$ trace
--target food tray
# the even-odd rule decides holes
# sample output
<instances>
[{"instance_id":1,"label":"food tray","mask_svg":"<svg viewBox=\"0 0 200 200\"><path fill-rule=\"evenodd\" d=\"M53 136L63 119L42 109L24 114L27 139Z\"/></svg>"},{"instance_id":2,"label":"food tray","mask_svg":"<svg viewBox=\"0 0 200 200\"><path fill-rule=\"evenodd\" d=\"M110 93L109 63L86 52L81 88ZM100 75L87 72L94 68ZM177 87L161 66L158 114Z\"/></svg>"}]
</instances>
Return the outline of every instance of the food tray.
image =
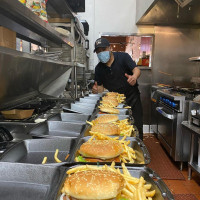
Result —
<instances>
[{"instance_id":1,"label":"food tray","mask_svg":"<svg viewBox=\"0 0 200 200\"><path fill-rule=\"evenodd\" d=\"M46 121L48 122L41 123L30 130L29 134L35 137L73 137L79 137L81 133L82 132L83 132L86 126L86 125L81 124L77 123L64 122L54 121Z\"/></svg>"},{"instance_id":2,"label":"food tray","mask_svg":"<svg viewBox=\"0 0 200 200\"><path fill-rule=\"evenodd\" d=\"M151 159L150 160L150 155L146 147L142 141L139 138L127 137L126 140L130 140L131 141L129 145L128 146L132 147L134 151L135 149L136 154L136 158L135 163L132 164L126 163L127 167L128 165L135 166L133 165L141 166L149 164ZM81 155L78 153L78 149L79 151L81 145L89 140L92 137L85 137L80 139L76 148L71 158L72 160L69 162L73 163L77 163L74 160L76 156ZM103 164L110 164L110 162L100 162ZM81 164L90 164L90 162L84 162ZM116 163L116 165L121 165L120 162ZM142 165L141 162L144 162Z\"/></svg>"},{"instance_id":3,"label":"food tray","mask_svg":"<svg viewBox=\"0 0 200 200\"><path fill-rule=\"evenodd\" d=\"M96 104L94 103L89 103L83 102L75 101L75 105L79 105L83 107L93 108L93 110L96 106Z\"/></svg>"},{"instance_id":4,"label":"food tray","mask_svg":"<svg viewBox=\"0 0 200 200\"><path fill-rule=\"evenodd\" d=\"M77 138L55 138L53 139L32 139L26 140L19 142L14 145L9 149L4 152L0 158L0 161L5 162L13 162L24 163L37 164L41 164L45 155L47 158L47 164L59 164L54 160L54 156L56 149L59 149L58 157L61 161L66 162L70 161L70 156L72 156L72 152L77 143ZM69 153L69 157L66 161L65 158Z\"/></svg>"},{"instance_id":5,"label":"food tray","mask_svg":"<svg viewBox=\"0 0 200 200\"><path fill-rule=\"evenodd\" d=\"M142 175L148 184L149 183L152 185L151 190L154 190L155 188L156 193L154 197L153 196L153 200L174 200L174 198L172 194L164 182L153 170L149 168L144 166L142 167L135 167L127 166L127 168L132 176L138 178L140 178ZM67 174L65 173L62 180L58 191L57 198L57 199L59 198L61 194L61 190L65 181ZM75 166L67 167L66 166L66 171L70 170L69 169L80 165L73 165ZM119 165L120 170L122 171L121 167ZM100 164L97 166L101 166L101 164Z\"/></svg>"},{"instance_id":6,"label":"food tray","mask_svg":"<svg viewBox=\"0 0 200 200\"><path fill-rule=\"evenodd\" d=\"M119 108L121 109L117 109L119 110L119 114L116 115L130 115L131 114L131 110L122 108ZM99 114L110 114L108 113L102 113L99 108Z\"/></svg>"},{"instance_id":7,"label":"food tray","mask_svg":"<svg viewBox=\"0 0 200 200\"><path fill-rule=\"evenodd\" d=\"M79 102L84 103L93 104L97 104L98 100L90 98L81 98L80 97Z\"/></svg>"},{"instance_id":8,"label":"food tray","mask_svg":"<svg viewBox=\"0 0 200 200\"><path fill-rule=\"evenodd\" d=\"M34 109L23 110L21 109L11 109L13 110L9 110L1 111L1 112L5 119L25 119L31 117L34 111Z\"/></svg>"},{"instance_id":9,"label":"food tray","mask_svg":"<svg viewBox=\"0 0 200 200\"><path fill-rule=\"evenodd\" d=\"M48 121L58 121L69 122L73 123L86 124L86 120L89 120L91 116L89 115L80 114L72 113L61 113L57 114L50 118Z\"/></svg>"},{"instance_id":10,"label":"food tray","mask_svg":"<svg viewBox=\"0 0 200 200\"><path fill-rule=\"evenodd\" d=\"M88 107L83 106L71 103L72 104L67 104L62 107L65 112L68 112L77 113L91 115L94 113L95 109L93 107L89 107L89 104Z\"/></svg>"},{"instance_id":11,"label":"food tray","mask_svg":"<svg viewBox=\"0 0 200 200\"><path fill-rule=\"evenodd\" d=\"M43 200L47 200L51 199L52 200L56 199L56 196L59 189L59 184L62 180L65 172L65 169L61 167L59 168L54 167L50 166L34 165L28 164L14 163L2 162L0 165L0 189L1 199L6 200L12 200L10 199L19 200L37 200L41 199Z\"/></svg>"},{"instance_id":12,"label":"food tray","mask_svg":"<svg viewBox=\"0 0 200 200\"><path fill-rule=\"evenodd\" d=\"M82 132L81 136L84 137L90 136L92 135L88 132L91 131L91 125L88 125L86 129L85 128L84 132ZM134 125L133 124L134 130L131 136L132 137L139 137L139 132L136 126ZM115 138L117 136L116 134Z\"/></svg>"}]
</instances>

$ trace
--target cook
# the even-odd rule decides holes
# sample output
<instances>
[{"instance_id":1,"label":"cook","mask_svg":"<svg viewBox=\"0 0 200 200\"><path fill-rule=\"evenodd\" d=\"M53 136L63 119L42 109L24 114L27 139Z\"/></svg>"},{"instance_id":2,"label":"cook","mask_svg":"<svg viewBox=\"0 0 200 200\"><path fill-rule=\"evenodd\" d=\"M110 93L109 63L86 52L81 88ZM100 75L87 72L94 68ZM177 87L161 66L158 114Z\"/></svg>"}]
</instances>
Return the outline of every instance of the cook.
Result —
<instances>
[{"instance_id":1,"label":"cook","mask_svg":"<svg viewBox=\"0 0 200 200\"><path fill-rule=\"evenodd\" d=\"M112 52L111 49L110 44L108 40L104 38L98 38L95 43L95 47L94 52L96 52L99 62L95 69L95 84L92 89L93 93L99 93L103 92L105 87L109 91L113 92L117 92L125 95L127 104L131 106L132 114L135 120L135 124L139 131L139 135L140 139L143 139L143 111L141 102L140 97L140 93L138 87L137 79L139 78L141 73L139 68L136 65L136 64L128 54L124 52Z\"/></svg>"}]
</instances>

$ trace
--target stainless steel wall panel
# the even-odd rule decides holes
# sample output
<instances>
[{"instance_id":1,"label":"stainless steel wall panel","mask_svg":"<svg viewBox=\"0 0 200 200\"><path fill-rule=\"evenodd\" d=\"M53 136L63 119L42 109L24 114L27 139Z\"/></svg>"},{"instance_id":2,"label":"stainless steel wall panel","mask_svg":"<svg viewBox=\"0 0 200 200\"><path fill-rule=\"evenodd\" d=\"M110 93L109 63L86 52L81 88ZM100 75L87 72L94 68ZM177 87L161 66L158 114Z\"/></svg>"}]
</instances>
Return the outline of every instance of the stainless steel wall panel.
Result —
<instances>
[{"instance_id":1,"label":"stainless steel wall panel","mask_svg":"<svg viewBox=\"0 0 200 200\"><path fill-rule=\"evenodd\" d=\"M200 29L177 28L167 27L155 27L155 46L154 51L152 72L153 78L153 83L162 83L166 84L186 86L190 86L190 82L191 78L195 76L200 77L200 68L198 64L191 62L189 62L188 58L199 54L200 50L200 46L196 44L200 43Z\"/></svg>"}]
</instances>

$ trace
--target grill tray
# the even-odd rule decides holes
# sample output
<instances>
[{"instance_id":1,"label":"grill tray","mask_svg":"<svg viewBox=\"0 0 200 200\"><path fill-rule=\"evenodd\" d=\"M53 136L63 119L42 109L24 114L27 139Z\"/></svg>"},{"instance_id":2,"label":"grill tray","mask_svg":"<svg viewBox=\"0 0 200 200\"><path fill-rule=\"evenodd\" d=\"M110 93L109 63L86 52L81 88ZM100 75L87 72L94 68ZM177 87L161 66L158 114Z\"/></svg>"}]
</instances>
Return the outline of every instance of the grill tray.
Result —
<instances>
[{"instance_id":1,"label":"grill tray","mask_svg":"<svg viewBox=\"0 0 200 200\"><path fill-rule=\"evenodd\" d=\"M127 167L129 165L133 166L134 165L141 166L146 165L150 163L150 155L146 147L142 141L140 139L131 137L127 137L126 141L127 140L129 140L132 142L128 145L131 147L136 151L136 159L135 163L131 164L126 163ZM78 149L79 151L81 145L89 140L90 137L85 137L80 139L76 148L71 158L72 160L69 162L74 163L74 162L77 163L74 160L76 156L81 155L78 153ZM103 164L110 164L110 162L100 162ZM89 162L85 162L81 164L92 164ZM116 165L121 165L118 161L118 164L116 161ZM144 164L140 164L143 160Z\"/></svg>"},{"instance_id":2,"label":"grill tray","mask_svg":"<svg viewBox=\"0 0 200 200\"><path fill-rule=\"evenodd\" d=\"M20 142L16 144L6 151L3 154L0 158L1 161L6 162L15 162L24 163L37 164L41 164L43 160L44 157L47 156L47 164L59 164L54 161L54 156L56 149L59 149L58 158L62 161L67 163L69 159L70 161L70 157L65 161L65 158L67 154L71 154L69 155L72 156L72 152L77 142L77 138L56 138L54 139L35 139L25 140Z\"/></svg>"},{"instance_id":3,"label":"grill tray","mask_svg":"<svg viewBox=\"0 0 200 200\"><path fill-rule=\"evenodd\" d=\"M166 185L162 180L154 171L149 168L145 167L135 167L127 166L127 167L129 171L132 176L138 178L142 176L143 176L147 183L151 183L152 185L151 191L152 190L156 189L156 193L154 197L152 198L155 200L174 200L174 198L172 194ZM60 186L57 197L57 200L61 194L61 190L63 186L65 180L67 176L66 173L65 174L61 183ZM79 165L74 165L74 166L67 168L69 167L66 167L66 171L70 169L71 168L78 166ZM121 171L122 171L121 167L119 167ZM101 166L100 164L99 166Z\"/></svg>"},{"instance_id":4,"label":"grill tray","mask_svg":"<svg viewBox=\"0 0 200 200\"><path fill-rule=\"evenodd\" d=\"M79 114L73 113L60 113L58 114L57 114L50 118L48 121L57 121L68 122L75 123L84 124L87 122L85 121L90 119L90 115Z\"/></svg>"},{"instance_id":5,"label":"grill tray","mask_svg":"<svg viewBox=\"0 0 200 200\"><path fill-rule=\"evenodd\" d=\"M33 128L29 133L31 135L35 137L79 137L81 133L85 128L86 125L81 124L77 123L64 122L54 121L46 121L48 122L41 123Z\"/></svg>"},{"instance_id":6,"label":"grill tray","mask_svg":"<svg viewBox=\"0 0 200 200\"><path fill-rule=\"evenodd\" d=\"M12 163L2 162L0 165L0 189L1 199L5 200L9 200L13 199L18 200L37 200L41 199L44 200L55 199L59 187L58 183L62 181L64 173L65 173L63 168L59 168L48 166L36 165L16 163Z\"/></svg>"}]
</instances>

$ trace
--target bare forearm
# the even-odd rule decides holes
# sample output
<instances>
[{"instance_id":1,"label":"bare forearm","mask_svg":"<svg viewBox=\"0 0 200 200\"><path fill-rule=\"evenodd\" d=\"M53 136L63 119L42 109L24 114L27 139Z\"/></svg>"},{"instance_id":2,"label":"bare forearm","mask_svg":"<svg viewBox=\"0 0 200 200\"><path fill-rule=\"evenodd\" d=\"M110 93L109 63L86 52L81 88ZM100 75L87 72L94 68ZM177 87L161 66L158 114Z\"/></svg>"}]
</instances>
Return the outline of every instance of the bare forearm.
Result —
<instances>
[{"instance_id":1,"label":"bare forearm","mask_svg":"<svg viewBox=\"0 0 200 200\"><path fill-rule=\"evenodd\" d=\"M104 88L102 84L101 86L97 86L97 89L98 93L102 93L104 90Z\"/></svg>"},{"instance_id":2,"label":"bare forearm","mask_svg":"<svg viewBox=\"0 0 200 200\"><path fill-rule=\"evenodd\" d=\"M131 71L133 72L133 76L137 79L140 77L141 73L140 69L137 67L136 67Z\"/></svg>"}]
</instances>

